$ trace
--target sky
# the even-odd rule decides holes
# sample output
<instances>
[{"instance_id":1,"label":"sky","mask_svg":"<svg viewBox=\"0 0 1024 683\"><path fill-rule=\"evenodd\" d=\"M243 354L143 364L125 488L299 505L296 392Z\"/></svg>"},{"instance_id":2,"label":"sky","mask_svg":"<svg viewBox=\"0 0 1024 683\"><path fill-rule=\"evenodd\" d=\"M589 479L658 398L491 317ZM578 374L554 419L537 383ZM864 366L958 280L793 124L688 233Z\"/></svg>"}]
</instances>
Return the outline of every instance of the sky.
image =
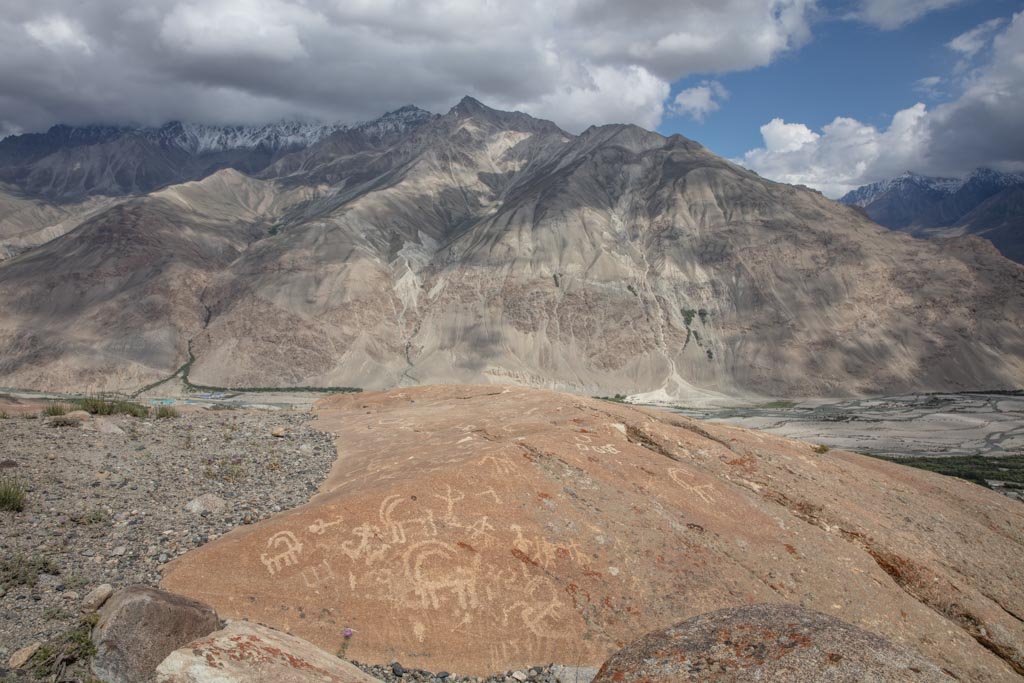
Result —
<instances>
[{"instance_id":1,"label":"sky","mask_svg":"<svg viewBox=\"0 0 1024 683\"><path fill-rule=\"evenodd\" d=\"M812 186L831 196L909 170L930 175L961 175L981 165L1013 171L1024 167L1024 0L509 0L5 0L0 7L0 136L44 130L57 122L158 125L171 119L215 123L262 123L287 118L351 121L370 119L408 103L443 113L467 93L496 108L516 109L553 120L571 133L605 123L632 123L667 134L680 133L769 178Z\"/></svg>"}]
</instances>

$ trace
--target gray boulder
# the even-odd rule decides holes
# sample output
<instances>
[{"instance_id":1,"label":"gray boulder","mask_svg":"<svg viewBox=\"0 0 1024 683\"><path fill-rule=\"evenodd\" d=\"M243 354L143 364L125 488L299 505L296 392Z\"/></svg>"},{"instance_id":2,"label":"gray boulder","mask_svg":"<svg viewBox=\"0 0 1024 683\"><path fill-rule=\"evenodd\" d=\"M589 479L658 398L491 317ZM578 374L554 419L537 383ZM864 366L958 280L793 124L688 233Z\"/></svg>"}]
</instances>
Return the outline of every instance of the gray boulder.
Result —
<instances>
[{"instance_id":1,"label":"gray boulder","mask_svg":"<svg viewBox=\"0 0 1024 683\"><path fill-rule=\"evenodd\" d=\"M952 683L955 679L916 653L897 646L885 639L827 615L793 605L763 604L706 613L643 637L610 656L592 683L679 683L685 681L803 683L913 683Z\"/></svg>"},{"instance_id":2,"label":"gray boulder","mask_svg":"<svg viewBox=\"0 0 1024 683\"><path fill-rule=\"evenodd\" d=\"M108 599L100 610L98 620L91 637L97 650L92 662L93 673L105 683L140 683L151 679L157 666L166 656L186 643L206 635L220 628L220 621L213 608L194 600L145 586L137 585L120 590Z\"/></svg>"}]
</instances>

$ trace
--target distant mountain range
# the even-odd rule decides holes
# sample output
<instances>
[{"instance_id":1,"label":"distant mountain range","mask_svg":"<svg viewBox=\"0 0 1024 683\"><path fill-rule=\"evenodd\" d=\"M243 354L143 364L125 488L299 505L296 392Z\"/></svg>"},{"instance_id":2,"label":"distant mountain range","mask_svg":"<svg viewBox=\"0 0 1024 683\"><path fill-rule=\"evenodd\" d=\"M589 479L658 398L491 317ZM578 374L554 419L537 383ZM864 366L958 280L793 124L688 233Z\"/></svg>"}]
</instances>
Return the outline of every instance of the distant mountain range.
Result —
<instances>
[{"instance_id":1,"label":"distant mountain range","mask_svg":"<svg viewBox=\"0 0 1024 683\"><path fill-rule=\"evenodd\" d=\"M945 237L969 234L981 236L989 240L1007 257L1024 263L1024 174L1002 173L989 169L979 169L962 179L923 176L908 172L897 177L858 188L841 198L842 203L863 208L872 219L884 226L920 237Z\"/></svg>"},{"instance_id":2,"label":"distant mountain range","mask_svg":"<svg viewBox=\"0 0 1024 683\"><path fill-rule=\"evenodd\" d=\"M348 125L288 121L259 126L219 126L174 122L155 128L96 126L74 127L58 124L44 133L10 136L0 141L0 183L7 183L29 196L68 202L95 195L115 196L146 193L164 186L204 177L222 168L232 168L249 173L257 173L284 155L304 148L336 134L349 134L381 139L404 132L429 120L434 115L413 106L407 106L369 122Z\"/></svg>"},{"instance_id":3,"label":"distant mountain range","mask_svg":"<svg viewBox=\"0 0 1024 683\"><path fill-rule=\"evenodd\" d=\"M347 386L374 388L434 382L512 382L605 395L622 393L669 399L710 392L731 395L804 396L1021 387L1024 380L1024 270L979 239L920 241L879 226L861 212L805 189L772 182L716 156L692 140L619 124L593 127L576 136L523 113L498 111L468 97L442 116L409 107L357 126L220 129L177 124L156 129L62 128L3 141L0 246L7 245L0 276L0 386L46 389L130 390L165 381L220 387Z\"/></svg>"}]
</instances>

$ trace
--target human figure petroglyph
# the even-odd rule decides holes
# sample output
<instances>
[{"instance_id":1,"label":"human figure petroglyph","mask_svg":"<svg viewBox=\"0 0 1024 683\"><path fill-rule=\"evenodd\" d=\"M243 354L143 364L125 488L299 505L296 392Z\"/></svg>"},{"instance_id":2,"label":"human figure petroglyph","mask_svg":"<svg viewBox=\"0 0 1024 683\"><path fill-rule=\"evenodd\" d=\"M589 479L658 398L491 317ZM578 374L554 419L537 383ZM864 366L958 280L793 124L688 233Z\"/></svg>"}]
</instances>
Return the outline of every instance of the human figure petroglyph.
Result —
<instances>
[{"instance_id":1,"label":"human figure petroglyph","mask_svg":"<svg viewBox=\"0 0 1024 683\"><path fill-rule=\"evenodd\" d=\"M706 504L713 504L715 501L714 494L714 488L712 484L695 485L685 480L686 475L683 470L676 468L670 468L668 471L669 476L679 485L691 493L697 496Z\"/></svg>"},{"instance_id":2,"label":"human figure petroglyph","mask_svg":"<svg viewBox=\"0 0 1024 683\"><path fill-rule=\"evenodd\" d=\"M457 526L455 514L456 504L465 499L465 494L457 489L453 490L450 484L446 484L447 495L434 494L433 498L437 498L445 502L446 506L446 511L443 519L446 524Z\"/></svg>"},{"instance_id":3,"label":"human figure petroglyph","mask_svg":"<svg viewBox=\"0 0 1024 683\"><path fill-rule=\"evenodd\" d=\"M322 560L320 564L314 566L303 568L301 575L307 587L313 589L317 588L334 578L333 572L329 564L326 560Z\"/></svg>"},{"instance_id":4,"label":"human figure petroglyph","mask_svg":"<svg viewBox=\"0 0 1024 683\"><path fill-rule=\"evenodd\" d=\"M267 548L279 551L274 554L261 553L260 559L272 577L283 568L297 565L303 546L291 531L282 531L274 534L268 539Z\"/></svg>"},{"instance_id":5,"label":"human figure petroglyph","mask_svg":"<svg viewBox=\"0 0 1024 683\"><path fill-rule=\"evenodd\" d=\"M487 516L482 516L467 527L471 541L478 542L483 541L488 543L495 540L493 535L488 532L496 530L489 522Z\"/></svg>"},{"instance_id":6,"label":"human figure petroglyph","mask_svg":"<svg viewBox=\"0 0 1024 683\"><path fill-rule=\"evenodd\" d=\"M338 516L333 522L326 522L322 519L317 519L310 525L306 528L309 532L318 535L323 535L327 528L341 525L343 522L343 516Z\"/></svg>"}]
</instances>

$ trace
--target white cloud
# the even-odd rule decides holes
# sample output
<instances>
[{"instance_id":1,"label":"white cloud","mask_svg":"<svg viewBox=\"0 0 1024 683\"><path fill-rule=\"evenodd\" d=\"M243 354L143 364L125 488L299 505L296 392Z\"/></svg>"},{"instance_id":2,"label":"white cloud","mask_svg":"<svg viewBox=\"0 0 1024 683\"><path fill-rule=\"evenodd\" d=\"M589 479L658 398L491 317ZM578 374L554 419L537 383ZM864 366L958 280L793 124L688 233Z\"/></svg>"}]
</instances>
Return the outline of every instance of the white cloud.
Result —
<instances>
[{"instance_id":1,"label":"white cloud","mask_svg":"<svg viewBox=\"0 0 1024 683\"><path fill-rule=\"evenodd\" d=\"M944 9L966 1L964 0L862 0L860 9L851 16L885 30L894 30L914 21L933 11Z\"/></svg>"},{"instance_id":2,"label":"white cloud","mask_svg":"<svg viewBox=\"0 0 1024 683\"><path fill-rule=\"evenodd\" d=\"M729 97L728 91L719 81L704 81L699 85L684 90L678 93L674 99L671 109L674 113L690 116L699 122L703 122L708 114L720 109L721 101Z\"/></svg>"},{"instance_id":3,"label":"white cloud","mask_svg":"<svg viewBox=\"0 0 1024 683\"><path fill-rule=\"evenodd\" d=\"M88 54L92 52L87 35L77 23L60 14L53 14L28 22L24 26L25 30L31 37L50 50L61 50L69 48Z\"/></svg>"},{"instance_id":4,"label":"white cloud","mask_svg":"<svg viewBox=\"0 0 1024 683\"><path fill-rule=\"evenodd\" d=\"M969 77L957 99L930 110L921 103L897 113L884 130L849 118L837 118L818 133L803 125L775 119L761 128L764 146L750 151L736 161L771 179L815 187L835 198L858 186L896 175L906 170L935 175L961 175L981 165L1015 171L1024 167L1024 128L1020 124L1024 111L1024 13L1017 13L1006 28L993 38L992 58Z\"/></svg>"},{"instance_id":5,"label":"white cloud","mask_svg":"<svg viewBox=\"0 0 1024 683\"><path fill-rule=\"evenodd\" d=\"M1005 19L997 18L985 22L970 30L956 37L948 43L947 47L968 57L972 57L987 46L996 30L1005 23Z\"/></svg>"},{"instance_id":6,"label":"white cloud","mask_svg":"<svg viewBox=\"0 0 1024 683\"><path fill-rule=\"evenodd\" d=\"M939 86L943 83L945 79L939 76L928 76L920 79L914 82L913 87L914 91L925 95L929 97L937 97L941 92Z\"/></svg>"},{"instance_id":7,"label":"white cloud","mask_svg":"<svg viewBox=\"0 0 1024 683\"><path fill-rule=\"evenodd\" d=\"M696 74L721 73L767 65L784 52L798 48L810 38L809 22L816 0L588 0L555 3L550 0L236 0L90 0L7 0L0 21L0 92L9 98L3 115L30 131L55 123L96 121L158 123L171 118L247 123L296 114L341 120L364 119L409 102L440 112L468 93L496 107L515 107L576 130L591 124L626 122L655 126L667 109L670 83ZM56 63L46 45L73 44L76 36L93 50L88 59Z\"/></svg>"},{"instance_id":8,"label":"white cloud","mask_svg":"<svg viewBox=\"0 0 1024 683\"><path fill-rule=\"evenodd\" d=\"M838 117L817 133L802 123L787 123L777 118L760 128L766 146L747 152L738 162L765 176L782 182L807 185L819 189L827 195L836 197L869 181L898 174L906 169L907 160L921 155L925 142L920 125L927 114L925 105L919 104L896 114L888 128L883 131L850 118Z\"/></svg>"}]
</instances>

